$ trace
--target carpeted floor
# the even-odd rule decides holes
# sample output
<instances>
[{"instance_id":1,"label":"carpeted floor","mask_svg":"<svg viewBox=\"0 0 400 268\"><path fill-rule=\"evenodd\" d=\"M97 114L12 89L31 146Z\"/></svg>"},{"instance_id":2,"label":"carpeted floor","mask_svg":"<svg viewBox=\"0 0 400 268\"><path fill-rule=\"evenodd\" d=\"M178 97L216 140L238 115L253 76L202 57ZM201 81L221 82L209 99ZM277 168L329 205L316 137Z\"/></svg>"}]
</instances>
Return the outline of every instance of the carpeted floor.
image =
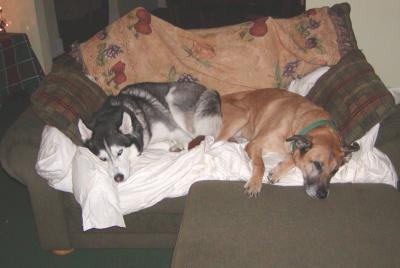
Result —
<instances>
[{"instance_id":1,"label":"carpeted floor","mask_svg":"<svg viewBox=\"0 0 400 268\"><path fill-rule=\"evenodd\" d=\"M8 176L3 169L0 168L0 194L1 198L0 207L0 267L9 268L39 268L56 267L61 268L65 267L72 268L89 267L104 268L120 268L131 267L150 268L154 267L161 268L170 266L173 249L76 249L73 253L63 257L56 256L49 252L41 249L37 240L37 234L29 199L29 195L26 187ZM21 97L21 99L6 104L0 110L0 139L5 131L26 107L29 101L28 97Z\"/></svg>"}]
</instances>

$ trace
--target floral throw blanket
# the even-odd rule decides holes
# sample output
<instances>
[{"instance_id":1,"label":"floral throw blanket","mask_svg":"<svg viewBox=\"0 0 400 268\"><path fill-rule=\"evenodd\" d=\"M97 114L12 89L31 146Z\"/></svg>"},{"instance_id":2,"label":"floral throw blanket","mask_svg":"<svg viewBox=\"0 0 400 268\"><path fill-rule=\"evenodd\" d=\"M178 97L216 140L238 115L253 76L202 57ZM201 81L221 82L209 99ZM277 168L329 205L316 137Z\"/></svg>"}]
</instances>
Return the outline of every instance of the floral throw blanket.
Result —
<instances>
[{"instance_id":1,"label":"floral throw blanket","mask_svg":"<svg viewBox=\"0 0 400 268\"><path fill-rule=\"evenodd\" d=\"M324 7L309 10L299 16L287 19L277 19L266 17L235 25L217 28L196 30L185 30L174 26L152 15L143 8L136 8L110 25L87 41L76 46L73 52L83 65L85 70L107 94L117 94L126 85L139 82L196 81L225 94L245 90L271 87L286 88L293 79L300 78L322 65L335 65L341 57L357 45L352 41L353 33L347 26L343 10Z\"/></svg>"}]
</instances>

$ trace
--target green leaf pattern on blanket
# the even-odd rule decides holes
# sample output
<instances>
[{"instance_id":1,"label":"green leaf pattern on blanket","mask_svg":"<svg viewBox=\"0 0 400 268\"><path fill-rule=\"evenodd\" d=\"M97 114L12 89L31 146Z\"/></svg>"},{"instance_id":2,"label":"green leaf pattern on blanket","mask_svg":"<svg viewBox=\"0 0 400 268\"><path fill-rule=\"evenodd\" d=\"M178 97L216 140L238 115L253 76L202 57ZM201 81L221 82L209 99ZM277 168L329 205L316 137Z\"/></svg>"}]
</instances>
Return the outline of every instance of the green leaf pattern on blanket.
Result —
<instances>
[{"instance_id":1,"label":"green leaf pattern on blanket","mask_svg":"<svg viewBox=\"0 0 400 268\"><path fill-rule=\"evenodd\" d=\"M194 59L199 63L205 67L208 68L212 66L209 60L201 58L197 55L194 53L193 49L190 48L184 45L183 44L182 49L187 53L188 57L192 57Z\"/></svg>"},{"instance_id":2,"label":"green leaf pattern on blanket","mask_svg":"<svg viewBox=\"0 0 400 268\"><path fill-rule=\"evenodd\" d=\"M243 28L239 33L240 38L245 41L250 41L254 40L254 37L249 33L249 29L252 27L253 23L251 22L247 22L242 24Z\"/></svg>"},{"instance_id":3,"label":"green leaf pattern on blanket","mask_svg":"<svg viewBox=\"0 0 400 268\"><path fill-rule=\"evenodd\" d=\"M280 68L279 62L277 62L275 66L275 87L278 88L283 88L283 84L282 79Z\"/></svg>"},{"instance_id":4,"label":"green leaf pattern on blanket","mask_svg":"<svg viewBox=\"0 0 400 268\"><path fill-rule=\"evenodd\" d=\"M106 62L104 51L105 51L107 43L101 43L97 46L98 54L97 52L96 64L99 66L104 66Z\"/></svg>"},{"instance_id":5,"label":"green leaf pattern on blanket","mask_svg":"<svg viewBox=\"0 0 400 268\"><path fill-rule=\"evenodd\" d=\"M167 77L167 81L169 82L173 82L177 80L176 78L177 74L177 72L175 66L172 66L169 70Z\"/></svg>"}]
</instances>

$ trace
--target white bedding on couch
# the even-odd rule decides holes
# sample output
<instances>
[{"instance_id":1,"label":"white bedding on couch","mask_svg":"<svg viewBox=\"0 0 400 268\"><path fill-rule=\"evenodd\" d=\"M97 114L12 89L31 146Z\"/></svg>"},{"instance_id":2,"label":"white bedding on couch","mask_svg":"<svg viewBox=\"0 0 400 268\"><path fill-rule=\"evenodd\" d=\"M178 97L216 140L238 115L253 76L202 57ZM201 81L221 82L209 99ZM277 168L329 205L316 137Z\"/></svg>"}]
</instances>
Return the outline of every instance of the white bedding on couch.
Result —
<instances>
[{"instance_id":1,"label":"white bedding on couch","mask_svg":"<svg viewBox=\"0 0 400 268\"><path fill-rule=\"evenodd\" d=\"M239 144L224 142L214 142L213 137L208 137L198 147L186 152L172 153L157 147L147 149L132 168L132 176L128 178L124 182L117 184L108 176L106 164L93 155L88 149L74 145L69 138L54 127L46 126L43 131L41 144L36 165L36 170L39 175L48 180L49 185L59 190L73 193L75 198L82 208L83 231L93 228L106 228L112 226L125 227L124 215L152 206L163 199L186 195L191 185L195 182L203 180L247 180L251 173L251 167L244 149L244 144ZM354 153L349 163L342 167L332 179L332 183L384 183L396 187L397 176L392 164L387 156L374 147L379 128L379 123L358 141L361 147L360 151ZM288 89L305 96L315 82L329 67L323 67L304 78L293 82ZM302 185L303 181L300 170L294 167L277 185ZM281 156L269 152L263 157L267 168L266 173L280 161Z\"/></svg>"}]
</instances>

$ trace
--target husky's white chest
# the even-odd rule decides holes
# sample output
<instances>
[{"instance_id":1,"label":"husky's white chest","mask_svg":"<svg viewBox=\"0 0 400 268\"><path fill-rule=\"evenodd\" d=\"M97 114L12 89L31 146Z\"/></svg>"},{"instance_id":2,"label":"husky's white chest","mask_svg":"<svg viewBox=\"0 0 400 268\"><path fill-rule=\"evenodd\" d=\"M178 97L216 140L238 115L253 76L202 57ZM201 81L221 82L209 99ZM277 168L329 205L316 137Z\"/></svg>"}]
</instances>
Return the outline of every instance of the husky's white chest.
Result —
<instances>
[{"instance_id":1,"label":"husky's white chest","mask_svg":"<svg viewBox=\"0 0 400 268\"><path fill-rule=\"evenodd\" d=\"M156 122L158 123L153 123L151 127L151 131L152 135L150 143L156 143L162 141L170 139L171 134L171 130L168 129L166 125L161 122Z\"/></svg>"}]
</instances>

